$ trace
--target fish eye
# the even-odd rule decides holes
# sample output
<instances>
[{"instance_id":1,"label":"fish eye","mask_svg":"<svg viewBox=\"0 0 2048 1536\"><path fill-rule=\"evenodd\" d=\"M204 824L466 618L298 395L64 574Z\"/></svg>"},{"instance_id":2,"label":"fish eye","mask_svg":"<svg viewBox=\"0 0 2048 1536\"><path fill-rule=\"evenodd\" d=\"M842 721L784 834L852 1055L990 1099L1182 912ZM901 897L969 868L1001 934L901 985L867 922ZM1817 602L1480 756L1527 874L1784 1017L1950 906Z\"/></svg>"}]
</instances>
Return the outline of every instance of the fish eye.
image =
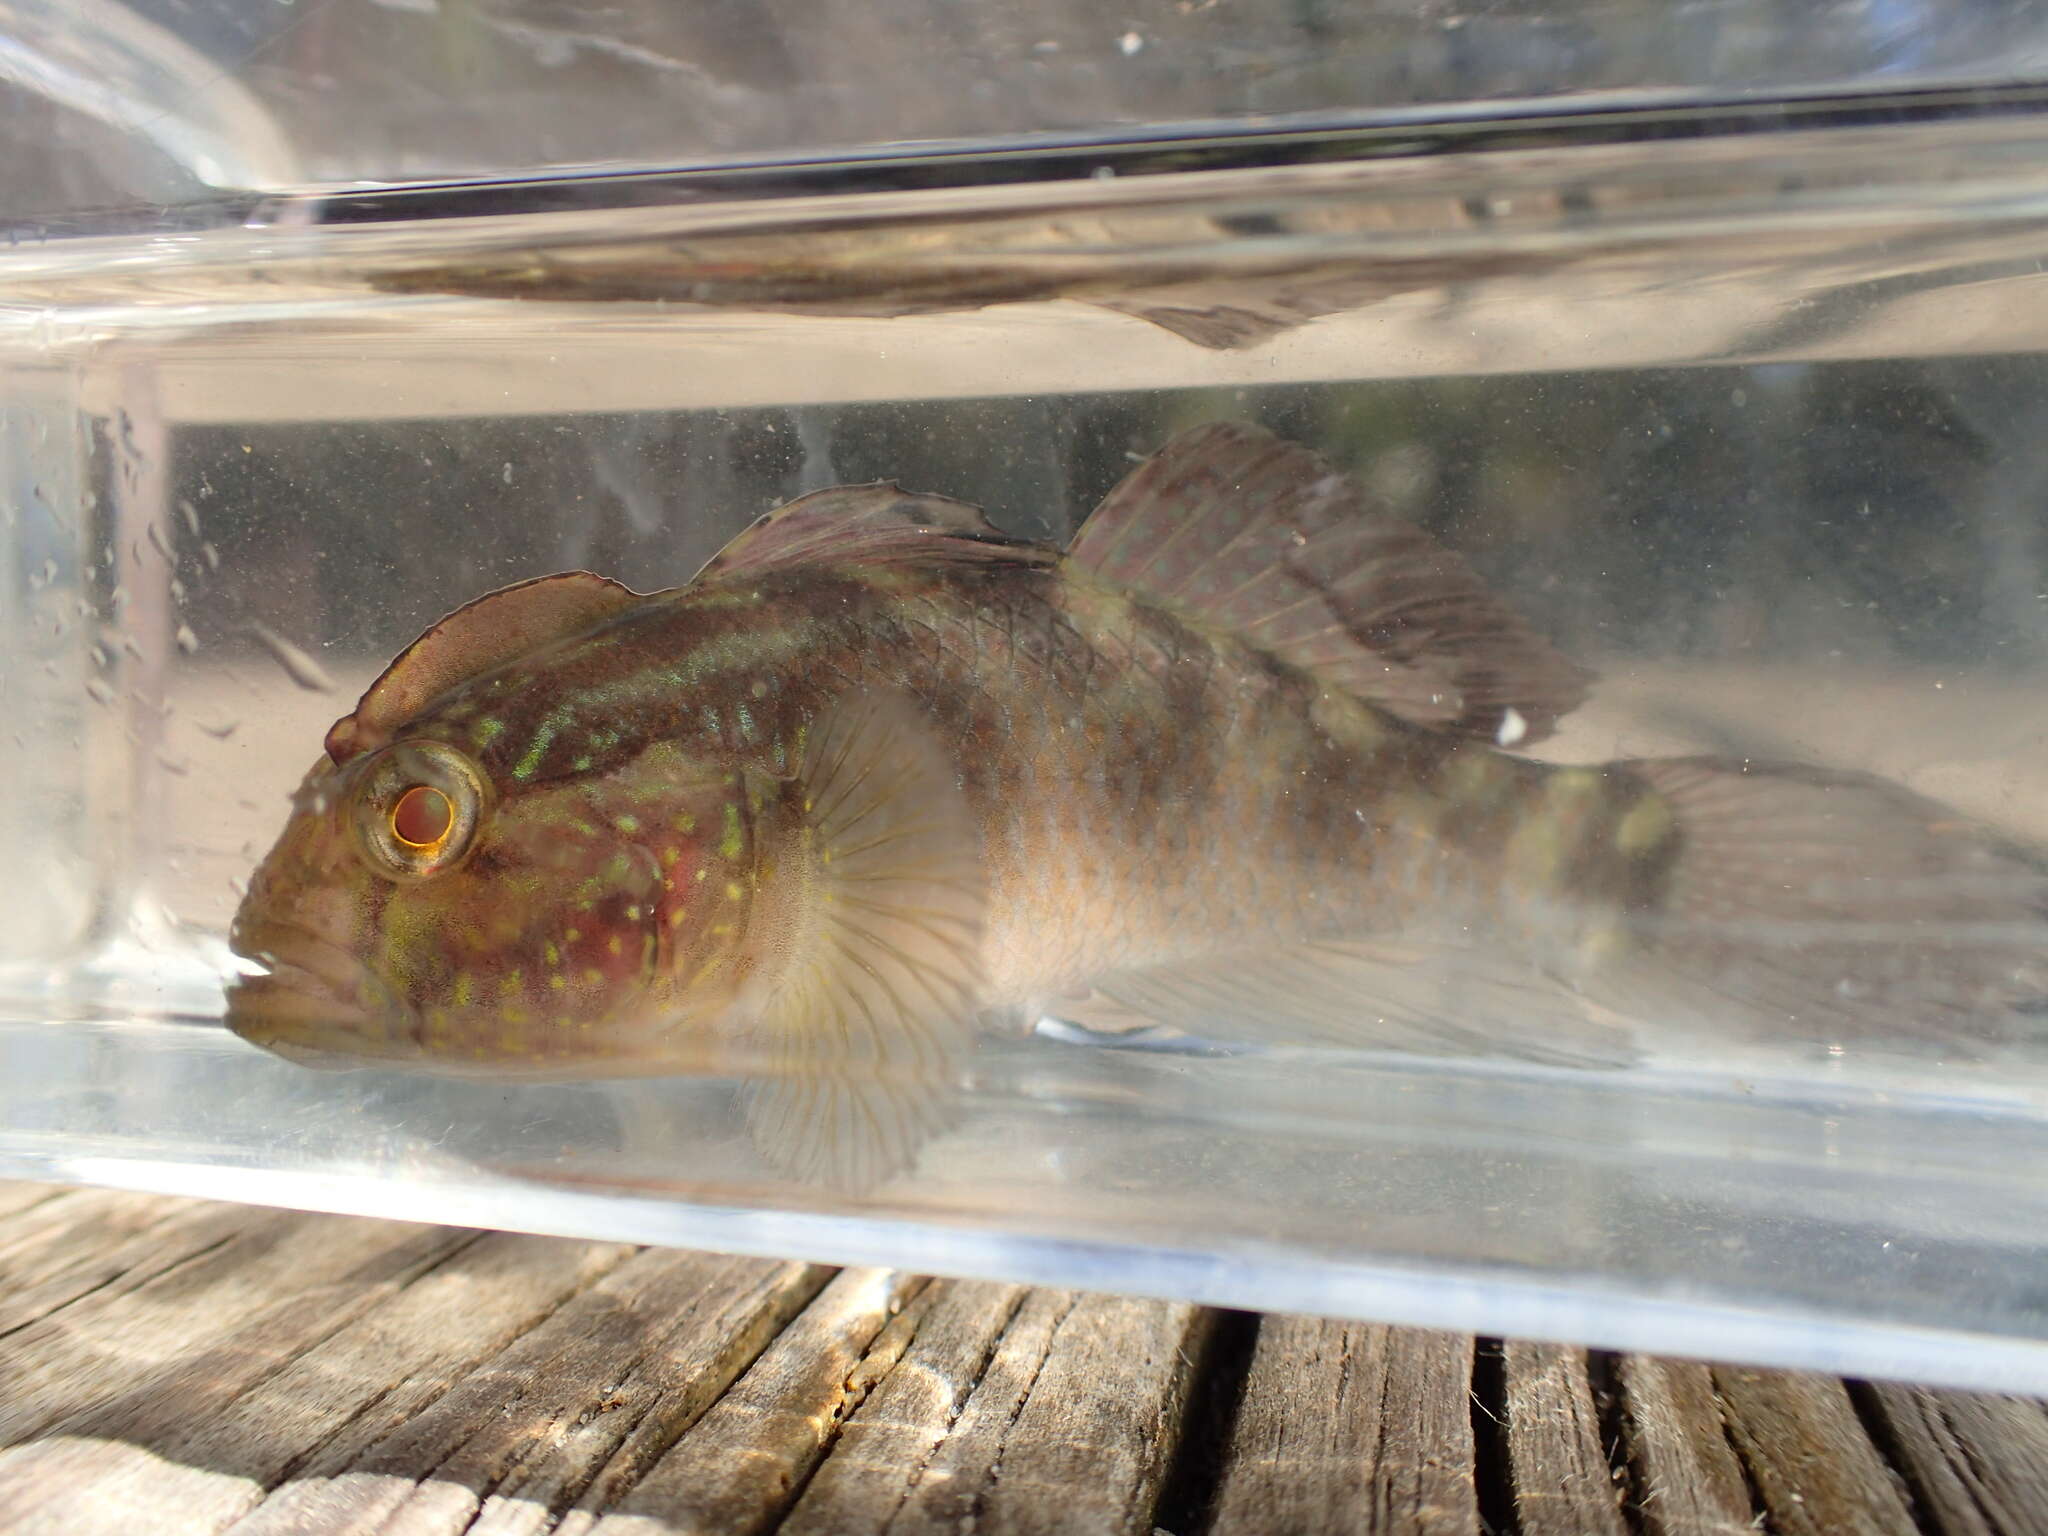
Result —
<instances>
[{"instance_id":1,"label":"fish eye","mask_svg":"<svg viewBox=\"0 0 2048 1536\"><path fill-rule=\"evenodd\" d=\"M456 866L468 852L488 807L489 783L475 763L460 751L436 741L399 742L365 759L357 784L353 818L360 844L375 869L390 878L400 880L426 878Z\"/></svg>"},{"instance_id":2,"label":"fish eye","mask_svg":"<svg viewBox=\"0 0 2048 1536\"><path fill-rule=\"evenodd\" d=\"M443 791L428 785L413 785L401 794L390 812L391 829L395 837L409 849L432 850L444 839L454 825L454 807Z\"/></svg>"}]
</instances>

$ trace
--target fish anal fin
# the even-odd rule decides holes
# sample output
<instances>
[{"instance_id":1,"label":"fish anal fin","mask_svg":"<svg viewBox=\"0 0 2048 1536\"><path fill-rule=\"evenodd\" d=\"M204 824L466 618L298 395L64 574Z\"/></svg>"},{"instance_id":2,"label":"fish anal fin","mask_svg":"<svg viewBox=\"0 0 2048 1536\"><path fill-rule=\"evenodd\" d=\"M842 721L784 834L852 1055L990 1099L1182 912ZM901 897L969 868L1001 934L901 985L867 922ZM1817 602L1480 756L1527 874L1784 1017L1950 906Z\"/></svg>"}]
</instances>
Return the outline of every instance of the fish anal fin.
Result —
<instances>
[{"instance_id":1,"label":"fish anal fin","mask_svg":"<svg viewBox=\"0 0 2048 1536\"><path fill-rule=\"evenodd\" d=\"M1100 1018L1128 1031L1139 1018L1156 1020L1204 1039L1275 1048L1303 1048L1521 1062L1580 1068L1610 1068L1631 1063L1640 1053L1629 1031L1595 1015L1571 992L1524 959L1472 938L1417 935L1358 940L1306 942L1223 951L1161 966L1110 973L1090 978L1090 997L1061 1002L1058 1014L1092 1028Z\"/></svg>"},{"instance_id":2,"label":"fish anal fin","mask_svg":"<svg viewBox=\"0 0 2048 1536\"><path fill-rule=\"evenodd\" d=\"M937 495L906 492L892 482L832 487L814 492L767 513L732 539L697 572L694 581L719 581L794 566L832 562L878 564L1006 562L1043 565L1057 558L1055 550L1004 535L973 505Z\"/></svg>"},{"instance_id":3,"label":"fish anal fin","mask_svg":"<svg viewBox=\"0 0 2048 1536\"><path fill-rule=\"evenodd\" d=\"M642 595L609 578L579 570L521 582L473 600L432 625L387 667L361 698L354 711L331 726L324 745L331 760L338 765L363 752L383 745L436 699L467 680L555 640L577 634L642 601Z\"/></svg>"},{"instance_id":4,"label":"fish anal fin","mask_svg":"<svg viewBox=\"0 0 2048 1536\"><path fill-rule=\"evenodd\" d=\"M1097 579L1170 607L1260 647L1412 722L1514 744L1538 741L1583 699L1590 679L1488 590L1463 559L1408 522L1368 509L1356 484L1307 449L1244 423L1212 423L1177 436L1112 490L1075 536L1067 558Z\"/></svg>"},{"instance_id":5,"label":"fish anal fin","mask_svg":"<svg viewBox=\"0 0 2048 1536\"><path fill-rule=\"evenodd\" d=\"M807 728L795 785L804 818L803 849L778 875L774 898L786 914L758 999L748 1005L747 1054L756 1074L745 1089L747 1119L755 1141L769 1161L798 1179L862 1190L910 1167L925 1141L949 1124L983 991L981 947L986 899L978 824L928 719L903 695L861 692L842 699Z\"/></svg>"}]
</instances>

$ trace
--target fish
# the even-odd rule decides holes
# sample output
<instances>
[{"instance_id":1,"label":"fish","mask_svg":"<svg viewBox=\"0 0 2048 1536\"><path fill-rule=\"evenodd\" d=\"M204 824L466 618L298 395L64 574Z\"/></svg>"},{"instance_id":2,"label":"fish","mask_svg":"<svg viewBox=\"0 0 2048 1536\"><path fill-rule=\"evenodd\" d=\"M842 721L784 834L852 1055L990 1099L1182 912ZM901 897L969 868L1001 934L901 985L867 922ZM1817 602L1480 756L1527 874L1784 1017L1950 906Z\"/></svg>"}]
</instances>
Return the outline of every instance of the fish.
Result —
<instances>
[{"instance_id":1,"label":"fish","mask_svg":"<svg viewBox=\"0 0 2048 1536\"><path fill-rule=\"evenodd\" d=\"M233 922L229 1027L293 1060L553 1079L704 1073L735 1080L760 1154L791 1176L860 1188L907 1169L954 1120L979 1040L1045 1014L1087 1029L1188 1029L1205 1038L1608 1067L1640 1059L1645 1027L1827 1043L1918 1040L1941 1052L2031 1034L2048 991L2048 868L2036 854L1907 789L1857 773L1707 756L1569 764L1527 757L1587 695L1593 679L1487 589L1468 563L1305 447L1228 420L1180 434L1114 488L1063 549L1006 535L973 506L885 482L821 489L759 518L678 588L646 595L586 570L523 581L458 608L405 649L329 732Z\"/></svg>"}]
</instances>

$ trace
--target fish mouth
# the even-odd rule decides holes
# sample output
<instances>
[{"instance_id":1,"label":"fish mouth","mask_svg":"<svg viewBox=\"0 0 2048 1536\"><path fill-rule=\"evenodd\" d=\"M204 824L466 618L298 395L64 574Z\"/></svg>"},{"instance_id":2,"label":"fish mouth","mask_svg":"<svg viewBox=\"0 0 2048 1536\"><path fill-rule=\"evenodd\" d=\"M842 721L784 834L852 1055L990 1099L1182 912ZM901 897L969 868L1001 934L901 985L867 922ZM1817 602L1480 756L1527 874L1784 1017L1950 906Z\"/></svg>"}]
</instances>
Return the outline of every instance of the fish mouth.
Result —
<instances>
[{"instance_id":1,"label":"fish mouth","mask_svg":"<svg viewBox=\"0 0 2048 1536\"><path fill-rule=\"evenodd\" d=\"M232 936L233 952L264 967L263 972L238 976L227 988L226 1026L240 1038L299 1064L317 1067L350 1067L404 1055L417 1048L419 1033L414 1011L372 972L341 947L305 929L268 924L259 930Z\"/></svg>"}]
</instances>

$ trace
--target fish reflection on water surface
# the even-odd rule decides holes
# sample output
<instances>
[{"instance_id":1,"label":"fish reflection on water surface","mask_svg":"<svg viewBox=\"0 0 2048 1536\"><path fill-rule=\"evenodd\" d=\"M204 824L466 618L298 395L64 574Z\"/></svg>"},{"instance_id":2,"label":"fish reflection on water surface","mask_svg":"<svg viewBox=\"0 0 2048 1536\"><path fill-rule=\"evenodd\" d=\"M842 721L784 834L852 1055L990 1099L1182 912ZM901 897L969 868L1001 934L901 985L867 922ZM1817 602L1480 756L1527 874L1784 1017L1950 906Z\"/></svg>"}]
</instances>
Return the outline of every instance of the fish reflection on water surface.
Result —
<instances>
[{"instance_id":1,"label":"fish reflection on water surface","mask_svg":"<svg viewBox=\"0 0 2048 1536\"><path fill-rule=\"evenodd\" d=\"M1584 695L1587 678L1484 590L1460 557L1383 512L1309 451L1243 425L1212 424L1178 438L1114 489L1064 551L1006 537L965 504L884 484L825 489L763 517L680 588L646 597L585 571L531 581L479 599L430 628L332 729L234 923L233 947L265 968L231 988L229 1025L292 1058L556 1078L701 1072L740 1077L754 1139L786 1171L856 1187L904 1168L948 1118L977 1029L1046 1009L1083 1025L1151 1020L1252 1043L1484 1054L1590 1064L1629 1060L1646 1025L1724 1038L1933 1042L1940 1050L2028 1036L2048 978L2048 875L2034 858L1940 806L1870 777L1700 757L1555 767L1499 749L1541 739Z\"/></svg>"}]
</instances>

